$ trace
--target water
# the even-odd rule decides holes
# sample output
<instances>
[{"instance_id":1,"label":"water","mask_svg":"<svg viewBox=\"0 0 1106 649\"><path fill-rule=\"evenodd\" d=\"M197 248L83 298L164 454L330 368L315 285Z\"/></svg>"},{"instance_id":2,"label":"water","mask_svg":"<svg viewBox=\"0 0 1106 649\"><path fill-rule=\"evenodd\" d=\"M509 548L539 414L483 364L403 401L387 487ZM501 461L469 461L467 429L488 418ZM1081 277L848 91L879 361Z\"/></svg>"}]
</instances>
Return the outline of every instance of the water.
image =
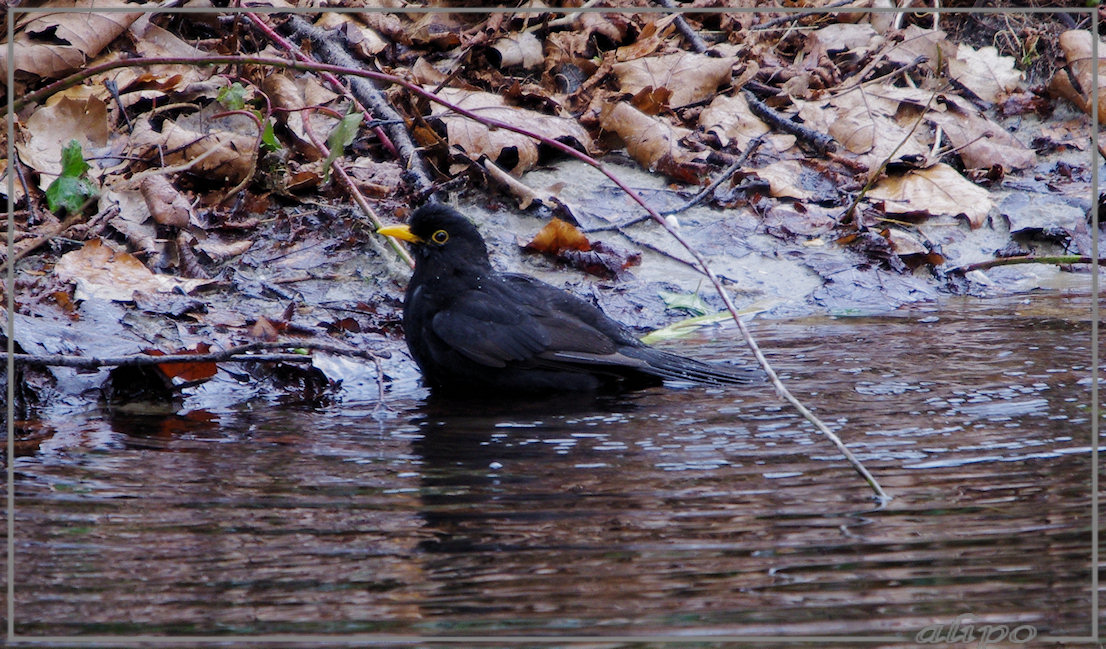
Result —
<instances>
[{"instance_id":1,"label":"water","mask_svg":"<svg viewBox=\"0 0 1106 649\"><path fill-rule=\"evenodd\" d=\"M341 403L319 410L258 405L165 414L96 412L42 423L46 438L36 453L16 459L16 631L24 635L358 633L445 635L851 635L912 637L928 625L949 625L964 613L977 623L1029 628L1040 636L1085 636L1091 632L1089 303L1086 295L1056 293L988 302L964 302L889 316L754 323L758 339L796 394L834 427L895 500L880 510L867 487L829 443L763 385L749 389L654 389L620 397L554 399L527 404L463 403L430 399L412 380L400 381L382 410L370 401ZM718 359L743 354L730 329L676 344L677 351Z\"/></svg>"}]
</instances>

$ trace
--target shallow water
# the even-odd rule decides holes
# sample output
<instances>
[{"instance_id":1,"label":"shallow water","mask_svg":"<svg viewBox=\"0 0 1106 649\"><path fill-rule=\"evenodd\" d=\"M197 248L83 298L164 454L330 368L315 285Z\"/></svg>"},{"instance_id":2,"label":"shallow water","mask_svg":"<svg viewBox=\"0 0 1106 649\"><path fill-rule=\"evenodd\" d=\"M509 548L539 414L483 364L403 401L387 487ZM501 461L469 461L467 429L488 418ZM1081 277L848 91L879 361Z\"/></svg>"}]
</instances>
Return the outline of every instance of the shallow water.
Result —
<instances>
[{"instance_id":1,"label":"shallow water","mask_svg":"<svg viewBox=\"0 0 1106 649\"><path fill-rule=\"evenodd\" d=\"M320 411L258 404L172 413L94 412L41 423L51 434L34 455L16 458L16 632L23 635L357 633L444 635L853 635L912 638L927 626L953 624L957 617L1043 636L1087 636L1091 630L1089 299L1058 292L1014 299L963 302L875 317L752 323L754 333L796 395L834 427L895 499L880 510L863 482L825 439L775 396L771 387L654 389L619 397L562 399L530 403L464 403L430 399L409 375L391 388L385 406L353 398ZM731 328L667 346L675 351L715 359L747 356Z\"/></svg>"}]
</instances>

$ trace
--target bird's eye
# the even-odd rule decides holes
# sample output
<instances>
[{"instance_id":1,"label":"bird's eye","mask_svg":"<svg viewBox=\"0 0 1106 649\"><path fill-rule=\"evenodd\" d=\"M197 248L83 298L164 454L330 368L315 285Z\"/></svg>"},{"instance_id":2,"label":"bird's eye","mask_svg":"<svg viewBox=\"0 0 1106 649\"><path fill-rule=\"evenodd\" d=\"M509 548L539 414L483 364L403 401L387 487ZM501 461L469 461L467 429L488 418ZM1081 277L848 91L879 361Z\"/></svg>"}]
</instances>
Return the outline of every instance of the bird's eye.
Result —
<instances>
[{"instance_id":1,"label":"bird's eye","mask_svg":"<svg viewBox=\"0 0 1106 649\"><path fill-rule=\"evenodd\" d=\"M439 230L434 232L431 238L435 243L440 244L444 244L449 238L449 233L444 230Z\"/></svg>"}]
</instances>

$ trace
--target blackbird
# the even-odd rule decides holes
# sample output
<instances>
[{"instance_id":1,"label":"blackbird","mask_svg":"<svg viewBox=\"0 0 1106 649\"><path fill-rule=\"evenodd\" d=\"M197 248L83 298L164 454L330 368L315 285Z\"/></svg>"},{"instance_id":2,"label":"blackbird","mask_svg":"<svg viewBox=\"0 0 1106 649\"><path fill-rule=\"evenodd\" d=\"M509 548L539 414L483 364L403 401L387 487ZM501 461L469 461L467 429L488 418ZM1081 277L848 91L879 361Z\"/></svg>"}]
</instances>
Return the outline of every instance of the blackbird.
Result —
<instances>
[{"instance_id":1,"label":"blackbird","mask_svg":"<svg viewBox=\"0 0 1106 649\"><path fill-rule=\"evenodd\" d=\"M408 224L383 227L377 232L410 242L416 266L406 291L403 324L408 347L426 382L434 390L493 393L497 392L528 393L558 391L589 391L631 389L660 384L666 379L707 384L739 384L751 382L758 373L747 368L717 366L655 349L638 340L628 328L610 318L594 305L527 275L497 272L491 266L483 238L469 220L448 206L430 203L413 212Z\"/></svg>"}]
</instances>

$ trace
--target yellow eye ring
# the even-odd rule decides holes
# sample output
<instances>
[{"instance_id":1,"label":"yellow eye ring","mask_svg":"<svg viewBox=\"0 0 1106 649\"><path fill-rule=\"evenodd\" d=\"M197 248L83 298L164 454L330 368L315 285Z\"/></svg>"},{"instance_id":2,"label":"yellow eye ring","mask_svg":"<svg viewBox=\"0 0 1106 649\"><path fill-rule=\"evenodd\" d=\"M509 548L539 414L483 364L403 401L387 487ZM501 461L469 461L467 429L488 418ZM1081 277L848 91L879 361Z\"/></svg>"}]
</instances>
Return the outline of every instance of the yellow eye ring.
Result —
<instances>
[{"instance_id":1,"label":"yellow eye ring","mask_svg":"<svg viewBox=\"0 0 1106 649\"><path fill-rule=\"evenodd\" d=\"M449 238L449 233L445 230L437 230L431 237L432 241L440 245L445 243Z\"/></svg>"}]
</instances>

